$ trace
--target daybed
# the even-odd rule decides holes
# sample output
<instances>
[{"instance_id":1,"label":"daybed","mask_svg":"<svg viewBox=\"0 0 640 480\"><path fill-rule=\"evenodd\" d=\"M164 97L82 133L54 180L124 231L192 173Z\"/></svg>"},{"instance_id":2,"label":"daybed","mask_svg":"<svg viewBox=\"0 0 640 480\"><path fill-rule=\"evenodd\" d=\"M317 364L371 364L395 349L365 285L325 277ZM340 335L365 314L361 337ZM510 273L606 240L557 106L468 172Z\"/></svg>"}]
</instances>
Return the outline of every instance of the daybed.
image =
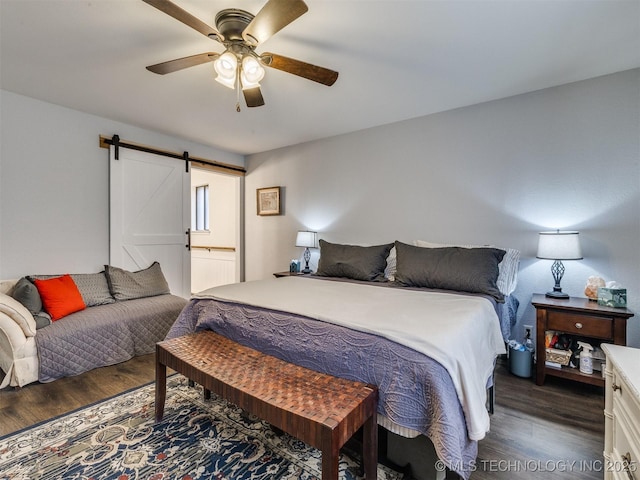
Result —
<instances>
[{"instance_id":1,"label":"daybed","mask_svg":"<svg viewBox=\"0 0 640 480\"><path fill-rule=\"evenodd\" d=\"M36 381L49 382L59 378L76 375L98 367L116 364L154 351L155 343L162 340L186 303L186 299L170 294L159 264L155 263L147 269L135 273L107 265L104 272L89 274L34 276L0 282L0 369L6 374L0 386L22 386ZM59 288L61 284L68 286L68 276L72 279L81 297L81 304L69 307L69 293L65 290L46 291L47 298L40 296L36 283L42 280L55 280L52 284ZM38 302L48 303L50 310L39 311ZM64 309L78 310L66 315ZM53 317L55 321L49 322L48 317Z\"/></svg>"},{"instance_id":2,"label":"daybed","mask_svg":"<svg viewBox=\"0 0 640 480\"><path fill-rule=\"evenodd\" d=\"M368 247L331 244L321 240L318 274L252 281L209 289L192 298L168 334L169 338L204 329L211 329L237 342L283 359L324 373L374 384L379 388L378 422L389 431L406 438L429 438L439 459L465 479L470 476L477 454L477 443L489 429L489 416L486 409L486 387L491 385L496 356L505 353L505 336L515 320L516 300L510 296L515 287L520 252L511 249L447 247L421 242L411 245L400 243Z\"/></svg>"}]
</instances>

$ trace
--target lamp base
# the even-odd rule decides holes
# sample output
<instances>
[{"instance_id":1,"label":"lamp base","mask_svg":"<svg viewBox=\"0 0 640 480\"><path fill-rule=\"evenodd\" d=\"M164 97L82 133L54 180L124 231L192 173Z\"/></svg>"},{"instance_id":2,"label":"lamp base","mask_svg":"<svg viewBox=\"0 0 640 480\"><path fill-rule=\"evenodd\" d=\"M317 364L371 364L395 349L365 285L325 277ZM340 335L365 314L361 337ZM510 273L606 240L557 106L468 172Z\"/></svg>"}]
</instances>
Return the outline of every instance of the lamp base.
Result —
<instances>
[{"instance_id":1,"label":"lamp base","mask_svg":"<svg viewBox=\"0 0 640 480\"><path fill-rule=\"evenodd\" d=\"M546 297L558 299L570 299L569 295L561 291L550 291L545 294Z\"/></svg>"},{"instance_id":2,"label":"lamp base","mask_svg":"<svg viewBox=\"0 0 640 480\"><path fill-rule=\"evenodd\" d=\"M303 257L305 261L305 268L300 272L304 274L309 274L311 273L311 269L309 267L309 263L311 255L308 247L306 247L304 253Z\"/></svg>"}]
</instances>

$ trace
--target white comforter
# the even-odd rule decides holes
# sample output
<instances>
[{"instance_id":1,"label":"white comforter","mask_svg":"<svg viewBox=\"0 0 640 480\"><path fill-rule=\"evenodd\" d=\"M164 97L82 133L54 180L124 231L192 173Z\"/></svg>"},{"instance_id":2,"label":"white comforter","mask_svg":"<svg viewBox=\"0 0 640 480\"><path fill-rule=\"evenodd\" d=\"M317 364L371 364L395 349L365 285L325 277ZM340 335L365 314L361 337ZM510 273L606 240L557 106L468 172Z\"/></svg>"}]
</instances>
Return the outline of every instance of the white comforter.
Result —
<instances>
[{"instance_id":1,"label":"white comforter","mask_svg":"<svg viewBox=\"0 0 640 480\"><path fill-rule=\"evenodd\" d=\"M489 430L489 416L486 409L486 384L492 373L496 356L505 352L497 314L489 300L479 297L454 294L379 287L355 283L325 281L309 278L285 277L220 286L201 292L194 298L212 298L292 313L379 335L427 355L442 364L451 376L465 415L469 438L473 440L481 440Z\"/></svg>"}]
</instances>

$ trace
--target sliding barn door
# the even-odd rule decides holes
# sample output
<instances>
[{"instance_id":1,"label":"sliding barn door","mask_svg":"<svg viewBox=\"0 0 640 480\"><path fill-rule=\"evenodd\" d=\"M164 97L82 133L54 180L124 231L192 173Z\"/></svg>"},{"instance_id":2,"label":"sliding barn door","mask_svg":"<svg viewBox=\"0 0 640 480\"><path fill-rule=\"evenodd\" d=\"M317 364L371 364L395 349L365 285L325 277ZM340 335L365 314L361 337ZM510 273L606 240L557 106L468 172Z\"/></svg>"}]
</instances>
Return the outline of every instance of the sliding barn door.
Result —
<instances>
[{"instance_id":1,"label":"sliding barn door","mask_svg":"<svg viewBox=\"0 0 640 480\"><path fill-rule=\"evenodd\" d=\"M186 246L188 242L187 231L190 225L190 174L185 171L185 163L172 158L123 148L119 148L119 160L114 159L115 148L110 146L110 264L132 271L143 269L158 260L172 293L189 298L190 290L190 253Z\"/></svg>"}]
</instances>

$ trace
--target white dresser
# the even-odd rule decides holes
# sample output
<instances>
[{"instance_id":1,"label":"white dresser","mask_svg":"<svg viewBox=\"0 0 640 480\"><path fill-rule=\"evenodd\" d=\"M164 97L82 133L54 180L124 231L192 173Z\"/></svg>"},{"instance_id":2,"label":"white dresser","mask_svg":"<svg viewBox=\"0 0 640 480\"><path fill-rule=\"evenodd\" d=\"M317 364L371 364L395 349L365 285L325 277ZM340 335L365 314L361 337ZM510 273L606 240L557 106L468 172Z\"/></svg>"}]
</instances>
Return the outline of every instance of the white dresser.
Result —
<instances>
[{"instance_id":1,"label":"white dresser","mask_svg":"<svg viewBox=\"0 0 640 480\"><path fill-rule=\"evenodd\" d=\"M640 349L608 344L603 344L602 348L606 355L605 386L605 427L604 460L605 480L640 480Z\"/></svg>"}]
</instances>

